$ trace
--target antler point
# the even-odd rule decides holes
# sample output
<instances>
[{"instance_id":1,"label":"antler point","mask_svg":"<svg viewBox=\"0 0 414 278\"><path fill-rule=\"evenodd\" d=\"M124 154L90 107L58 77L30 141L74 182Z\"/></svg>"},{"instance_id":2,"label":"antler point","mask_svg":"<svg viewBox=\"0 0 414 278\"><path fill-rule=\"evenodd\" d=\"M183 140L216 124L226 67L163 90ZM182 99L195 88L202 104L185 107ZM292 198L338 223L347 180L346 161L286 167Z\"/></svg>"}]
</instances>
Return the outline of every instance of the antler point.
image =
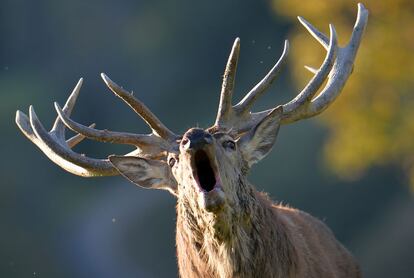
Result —
<instances>
[{"instance_id":1,"label":"antler point","mask_svg":"<svg viewBox=\"0 0 414 278\"><path fill-rule=\"evenodd\" d=\"M59 112L63 112L59 104L55 101L54 104L55 109Z\"/></svg>"},{"instance_id":2,"label":"antler point","mask_svg":"<svg viewBox=\"0 0 414 278\"><path fill-rule=\"evenodd\" d=\"M286 39L284 42L284 49L282 55L283 56L288 54L290 46L289 41Z\"/></svg>"},{"instance_id":3,"label":"antler point","mask_svg":"<svg viewBox=\"0 0 414 278\"><path fill-rule=\"evenodd\" d=\"M358 9L365 10L366 10L365 5L364 7L363 3L360 2L356 5L358 5Z\"/></svg>"},{"instance_id":4,"label":"antler point","mask_svg":"<svg viewBox=\"0 0 414 278\"><path fill-rule=\"evenodd\" d=\"M103 80L106 84L111 83L112 83L112 81L105 73L101 73L100 75Z\"/></svg>"},{"instance_id":5,"label":"antler point","mask_svg":"<svg viewBox=\"0 0 414 278\"><path fill-rule=\"evenodd\" d=\"M311 73L315 74L319 71L318 70L312 67L305 65L304 64L304 68L311 72Z\"/></svg>"},{"instance_id":6,"label":"antler point","mask_svg":"<svg viewBox=\"0 0 414 278\"><path fill-rule=\"evenodd\" d=\"M15 121L19 126L20 121L21 123L21 117L22 119L25 115L24 113L19 110L16 111Z\"/></svg>"}]
</instances>

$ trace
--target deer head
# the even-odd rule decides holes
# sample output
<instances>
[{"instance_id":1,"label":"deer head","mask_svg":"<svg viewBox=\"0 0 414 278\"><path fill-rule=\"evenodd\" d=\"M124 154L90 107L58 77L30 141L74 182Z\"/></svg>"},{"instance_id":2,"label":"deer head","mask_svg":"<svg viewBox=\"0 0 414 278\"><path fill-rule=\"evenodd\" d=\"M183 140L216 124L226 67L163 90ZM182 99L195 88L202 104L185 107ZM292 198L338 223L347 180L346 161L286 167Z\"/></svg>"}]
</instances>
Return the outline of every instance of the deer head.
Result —
<instances>
[{"instance_id":1,"label":"deer head","mask_svg":"<svg viewBox=\"0 0 414 278\"><path fill-rule=\"evenodd\" d=\"M214 125L206 129L191 128L182 135L177 135L170 130L136 97L109 79L105 74L101 74L102 78L111 91L125 102L148 124L152 131L150 134L137 134L94 129L94 125L86 126L73 121L70 116L82 84L81 78L62 109L56 102L55 106L58 116L49 133L43 126L36 115L34 108L30 106L29 117L17 110L16 122L21 130L42 152L63 169L76 175L87 177L121 175L137 185L147 188L166 189L182 200L187 200L189 205L210 212L218 212L230 204L240 203L237 186L240 178L245 176L250 167L268 154L274 145L280 126L315 116L323 111L337 98L351 73L354 61L367 20L367 13L364 7L359 3L357 20L349 43L344 47L338 47L336 30L331 24L329 38L299 16L299 21L327 51L326 56L319 69L306 68L315 74L301 92L290 102L265 111L255 112L251 110L254 103L270 86L285 63L289 47L288 41L285 41L283 53L275 65L259 83L251 89L239 103L233 105L232 97L240 48L240 39L235 40L225 70L217 115ZM95 159L74 152L71 148L86 137L93 140L135 146L136 150L122 156L113 155L105 159ZM65 140L65 126L78 134L72 138Z\"/></svg>"}]
</instances>

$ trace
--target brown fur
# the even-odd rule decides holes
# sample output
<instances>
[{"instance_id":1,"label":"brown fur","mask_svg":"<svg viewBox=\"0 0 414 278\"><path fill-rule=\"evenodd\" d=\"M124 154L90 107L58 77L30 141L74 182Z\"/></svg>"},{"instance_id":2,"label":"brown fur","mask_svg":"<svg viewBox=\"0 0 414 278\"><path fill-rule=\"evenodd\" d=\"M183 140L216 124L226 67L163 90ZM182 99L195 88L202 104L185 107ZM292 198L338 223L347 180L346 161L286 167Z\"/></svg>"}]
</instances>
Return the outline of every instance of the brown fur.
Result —
<instances>
[{"instance_id":1,"label":"brown fur","mask_svg":"<svg viewBox=\"0 0 414 278\"><path fill-rule=\"evenodd\" d=\"M177 197L177 216L176 237L177 253L180 276L184 278L232 278L257 277L284 278L288 277L327 278L360 278L358 267L351 255L334 237L331 231L321 222L306 213L287 207L276 205L263 193L258 192L247 180L247 173L252 164L260 160L271 150L278 132L277 117L269 116L252 131L237 139L227 132L212 133L196 128L190 129L185 133L178 149L168 154L168 164L134 157L111 157L111 162L115 164L122 174L132 181L142 186L167 189ZM199 174L208 176L214 185L201 181ZM204 156L204 166L199 166L200 159L196 159L201 152ZM214 174L214 182L211 178Z\"/></svg>"},{"instance_id":2,"label":"brown fur","mask_svg":"<svg viewBox=\"0 0 414 278\"><path fill-rule=\"evenodd\" d=\"M332 277L340 278L351 277L361 277L358 266L350 254L334 237L332 233L322 222L307 214L298 210L273 204L264 193L259 193L247 184L241 184L240 189L248 194L243 204L238 204L242 209L241 214L228 216L214 215L200 211L191 211L190 207L184 200L180 200L177 206L177 232L176 236L177 252L180 276L189 278L202 277L301 277L315 278ZM230 222L219 223L225 219Z\"/></svg>"}]
</instances>

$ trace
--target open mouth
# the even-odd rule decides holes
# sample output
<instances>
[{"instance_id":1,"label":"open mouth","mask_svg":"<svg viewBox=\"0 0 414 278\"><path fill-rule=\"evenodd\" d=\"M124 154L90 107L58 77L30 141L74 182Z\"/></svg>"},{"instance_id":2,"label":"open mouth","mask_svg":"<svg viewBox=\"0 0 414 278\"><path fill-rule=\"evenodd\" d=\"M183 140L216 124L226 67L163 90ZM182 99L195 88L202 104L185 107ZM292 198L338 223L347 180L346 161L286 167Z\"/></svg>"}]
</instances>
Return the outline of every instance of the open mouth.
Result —
<instances>
[{"instance_id":1,"label":"open mouth","mask_svg":"<svg viewBox=\"0 0 414 278\"><path fill-rule=\"evenodd\" d=\"M206 192L209 192L214 189L214 188L216 184L216 178L212 163L207 153L203 150L198 150L194 155L195 177L201 189Z\"/></svg>"}]
</instances>

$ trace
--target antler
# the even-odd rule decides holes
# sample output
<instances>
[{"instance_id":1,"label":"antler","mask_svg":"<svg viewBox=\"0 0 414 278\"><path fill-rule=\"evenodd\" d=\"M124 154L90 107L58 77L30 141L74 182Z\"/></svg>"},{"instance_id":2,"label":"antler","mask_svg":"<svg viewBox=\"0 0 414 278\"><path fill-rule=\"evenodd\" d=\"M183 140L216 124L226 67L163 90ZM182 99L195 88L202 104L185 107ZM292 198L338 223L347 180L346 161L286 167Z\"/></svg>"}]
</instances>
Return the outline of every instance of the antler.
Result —
<instances>
[{"instance_id":1,"label":"antler","mask_svg":"<svg viewBox=\"0 0 414 278\"><path fill-rule=\"evenodd\" d=\"M305 87L294 99L287 103L282 105L283 113L281 120L281 124L286 124L312 117L320 113L328 107L336 98L340 93L352 71L355 58L368 18L368 12L361 3L359 3L357 19L352 34L350 41L344 48L337 46L337 36L334 26L330 24L330 35L329 39L309 23L299 16L298 18L300 22L322 45L327 51L326 56L321 66L318 70L304 66L309 70L315 74ZM257 98L261 96L272 83L275 79L283 64L285 64L289 48L288 41L285 41L283 53L276 64L262 80L252 89L246 95L239 103L233 106L231 103L238 58L240 49L240 40L237 38L234 43L227 64L223 80L219 107L216 120L214 127L219 129L230 130L234 133L242 133L252 128L274 109L271 109L255 113L250 112L251 107ZM327 84L315 98L316 94L327 78Z\"/></svg>"},{"instance_id":2,"label":"antler","mask_svg":"<svg viewBox=\"0 0 414 278\"><path fill-rule=\"evenodd\" d=\"M176 148L178 136L171 131L139 100L108 78L105 74L101 74L104 81L114 94L119 97L125 102L148 124L153 131L149 134L137 134L94 129L94 124L88 127L74 121L69 118L78 96L83 80L80 79L67 101L63 109L55 102L58 116L51 130L47 132L36 115L34 108L30 106L28 118L24 113L17 111L16 116L16 123L24 134L35 144L54 162L64 169L74 174L87 177L115 175L119 174L108 159L98 159L90 158L72 151L72 148L86 137L98 141L134 145L137 149L127 155L143 156L158 159L165 158L166 152ZM317 115L327 108L338 96L352 71L354 61L368 18L368 13L362 4L358 4L358 15L350 41L344 48L338 47L336 32L332 24L330 27L330 35L329 39L304 19L298 18L305 27L322 45L328 52L319 70L305 67L315 74L303 90L291 101L281 106L283 113L281 119L281 124L286 124ZM232 97L240 48L240 40L236 38L226 68L223 81L219 107L215 124L212 128L229 130L237 134L245 132L252 128L275 108L252 114L250 110L256 99L260 97L272 83L286 61L289 45L286 40L283 52L277 63L261 81L236 105L232 106ZM65 141L65 126L79 134ZM328 82L316 98L316 94L327 78Z\"/></svg>"},{"instance_id":3,"label":"antler","mask_svg":"<svg viewBox=\"0 0 414 278\"><path fill-rule=\"evenodd\" d=\"M118 175L118 171L114 168L108 159L98 159L90 158L72 151L72 148L86 137L97 141L132 145L136 147L137 149L125 155L132 155L145 156L159 159L164 156L166 151L170 150L175 147L177 136L166 127L162 123L143 103L108 78L105 74L100 74L106 84L116 95L122 99L149 125L152 130L152 134L137 134L94 129L94 124L89 126L85 126L74 121L69 118L79 94L83 79L80 79L67 101L63 109L55 102L55 107L57 111L58 115L51 130L47 132L36 115L33 106L30 106L29 113L29 118L19 110L16 114L16 122L22 132L50 158L55 163L67 171L77 175L86 177ZM65 125L78 134L65 141Z\"/></svg>"}]
</instances>

